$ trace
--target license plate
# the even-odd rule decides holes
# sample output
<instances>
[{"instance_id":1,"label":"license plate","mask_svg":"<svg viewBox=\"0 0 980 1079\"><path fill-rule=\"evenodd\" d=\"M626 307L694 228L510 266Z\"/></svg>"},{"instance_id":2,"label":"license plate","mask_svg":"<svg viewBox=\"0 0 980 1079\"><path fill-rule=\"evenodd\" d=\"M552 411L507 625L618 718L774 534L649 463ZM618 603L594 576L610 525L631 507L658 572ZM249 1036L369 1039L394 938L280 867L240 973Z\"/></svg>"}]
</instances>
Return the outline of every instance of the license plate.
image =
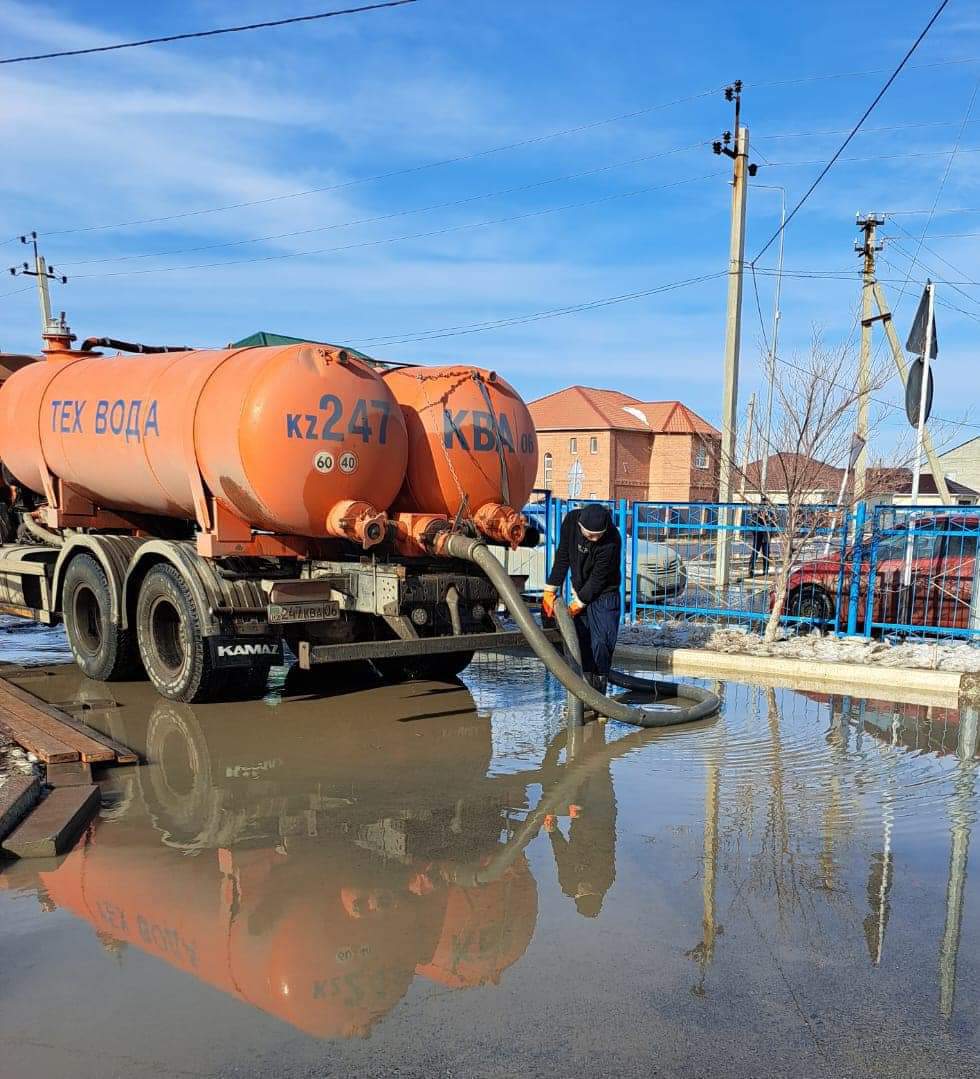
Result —
<instances>
[{"instance_id":1,"label":"license plate","mask_svg":"<svg viewBox=\"0 0 980 1079\"><path fill-rule=\"evenodd\" d=\"M314 603L292 604L270 604L268 608L268 621L273 624L322 621L336 619L340 616L339 601L321 601Z\"/></svg>"}]
</instances>

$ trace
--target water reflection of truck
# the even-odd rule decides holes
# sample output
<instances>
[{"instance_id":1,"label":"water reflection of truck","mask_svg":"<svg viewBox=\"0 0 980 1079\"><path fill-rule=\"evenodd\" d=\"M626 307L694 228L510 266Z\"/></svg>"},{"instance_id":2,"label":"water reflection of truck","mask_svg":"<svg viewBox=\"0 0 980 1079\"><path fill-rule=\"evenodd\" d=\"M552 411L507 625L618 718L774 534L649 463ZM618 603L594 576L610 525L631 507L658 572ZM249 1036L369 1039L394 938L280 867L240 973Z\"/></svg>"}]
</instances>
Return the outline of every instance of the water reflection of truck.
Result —
<instances>
[{"instance_id":1,"label":"water reflection of truck","mask_svg":"<svg viewBox=\"0 0 980 1079\"><path fill-rule=\"evenodd\" d=\"M490 728L463 687L415 698L394 687L333 697L329 728L317 721L318 707L299 700L272 710L278 728L274 753L269 750L266 724L243 721L240 705L212 705L203 723L190 707L159 700L147 726L144 711L125 708L134 742L143 716L149 763L137 771L116 771L106 792L113 807L72 853L53 863L17 863L0 878L9 887L34 887L40 899L88 921L106 947L117 953L130 945L318 1038L364 1036L405 994L417 975L455 989L496 981L525 952L537 919L537 889L522 850L492 880L476 881L472 872L497 852L506 813L521 809L524 786L507 778L498 783L485 776L490 757Z\"/></svg>"},{"instance_id":2,"label":"water reflection of truck","mask_svg":"<svg viewBox=\"0 0 980 1079\"><path fill-rule=\"evenodd\" d=\"M42 357L0 357L0 612L64 625L75 660L90 678L112 681L147 674L162 696L193 702L258 692L288 643L304 667L351 659L371 659L387 677L454 675L465 667L476 649L520 642L496 619L497 593L479 569L439 557L446 535L459 531L510 547L530 538L519 510L531 489L537 461L536 437L528 409L514 390L493 372L470 367L414 368L380 364L350 349L314 344L210 350L167 349L92 337L75 350L74 334L46 308Z\"/></svg>"}]
</instances>

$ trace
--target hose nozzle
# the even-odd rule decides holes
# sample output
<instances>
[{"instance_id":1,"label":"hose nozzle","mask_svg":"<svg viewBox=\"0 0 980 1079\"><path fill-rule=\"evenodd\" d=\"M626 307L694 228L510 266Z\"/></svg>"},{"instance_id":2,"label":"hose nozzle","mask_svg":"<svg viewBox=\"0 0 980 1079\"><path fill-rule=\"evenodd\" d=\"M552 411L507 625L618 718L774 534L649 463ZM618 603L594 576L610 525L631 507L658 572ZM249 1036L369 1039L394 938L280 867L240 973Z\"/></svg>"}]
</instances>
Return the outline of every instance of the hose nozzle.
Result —
<instances>
[{"instance_id":1,"label":"hose nozzle","mask_svg":"<svg viewBox=\"0 0 980 1079\"><path fill-rule=\"evenodd\" d=\"M492 540L505 544L516 550L524 537L527 525L521 513L511 507L495 503L487 503L478 510L474 516L474 521L479 531Z\"/></svg>"},{"instance_id":2,"label":"hose nozzle","mask_svg":"<svg viewBox=\"0 0 980 1079\"><path fill-rule=\"evenodd\" d=\"M368 549L380 543L386 536L388 520L386 514L378 510L369 503L363 501L347 500L336 504L326 517L326 530L329 535L361 543L363 549Z\"/></svg>"}]
</instances>

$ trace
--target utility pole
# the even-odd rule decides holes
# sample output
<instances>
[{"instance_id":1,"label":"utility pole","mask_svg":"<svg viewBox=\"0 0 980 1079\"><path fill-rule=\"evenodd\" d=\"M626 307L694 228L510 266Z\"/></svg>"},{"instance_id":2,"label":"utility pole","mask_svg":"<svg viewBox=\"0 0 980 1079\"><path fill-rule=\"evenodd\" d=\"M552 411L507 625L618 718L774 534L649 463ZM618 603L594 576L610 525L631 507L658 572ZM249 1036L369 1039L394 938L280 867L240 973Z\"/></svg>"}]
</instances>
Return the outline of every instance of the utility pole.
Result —
<instances>
[{"instance_id":1,"label":"utility pole","mask_svg":"<svg viewBox=\"0 0 980 1079\"><path fill-rule=\"evenodd\" d=\"M750 396L747 408L744 447L739 480L739 497L744 501L747 478L747 473L751 452L754 417L756 401L756 395L754 391Z\"/></svg>"},{"instance_id":2,"label":"utility pole","mask_svg":"<svg viewBox=\"0 0 980 1079\"><path fill-rule=\"evenodd\" d=\"M903 387L908 383L908 367L903 349L895 329L892 315L890 311L881 285L875 280L872 291L879 314L869 320L873 323L877 319L881 320ZM933 475L941 502L946 506L952 502L941 463L935 451L927 426L923 431L922 447Z\"/></svg>"},{"instance_id":3,"label":"utility pole","mask_svg":"<svg viewBox=\"0 0 980 1079\"><path fill-rule=\"evenodd\" d=\"M26 261L19 267L10 267L9 271L12 276L30 276L36 278L41 314L41 337L46 342L54 342L62 347L70 347L70 342L74 339L65 321L65 315L63 311L58 318L52 317L48 282L55 279L65 285L68 280L67 276L57 274L53 266L48 266L44 257L39 254L36 230L29 234L20 236L21 243L33 247L33 267Z\"/></svg>"},{"instance_id":4,"label":"utility pole","mask_svg":"<svg viewBox=\"0 0 980 1079\"><path fill-rule=\"evenodd\" d=\"M728 528L730 513L723 505L731 501L732 485L732 469L736 461L738 371L740 348L747 181L757 170L757 166L748 164L749 130L741 124L740 114L742 83L738 80L725 89L725 99L734 103L734 149L732 132L727 131L712 145L713 153L730 157L733 161L729 269L721 424L722 430L719 484L719 502L723 504L719 512L719 527L716 544L715 583L717 589L727 588L729 577L730 532Z\"/></svg>"},{"instance_id":5,"label":"utility pole","mask_svg":"<svg viewBox=\"0 0 980 1079\"><path fill-rule=\"evenodd\" d=\"M862 501L866 495L866 483L871 351L873 317L872 313L875 279L875 255L883 246L876 241L876 228L884 223L884 218L874 214L857 216L857 224L864 234L863 240L855 242L854 248L863 258L863 276L860 354L858 374L858 391L856 433L864 443L857 458L854 471L854 489L855 501Z\"/></svg>"}]
</instances>

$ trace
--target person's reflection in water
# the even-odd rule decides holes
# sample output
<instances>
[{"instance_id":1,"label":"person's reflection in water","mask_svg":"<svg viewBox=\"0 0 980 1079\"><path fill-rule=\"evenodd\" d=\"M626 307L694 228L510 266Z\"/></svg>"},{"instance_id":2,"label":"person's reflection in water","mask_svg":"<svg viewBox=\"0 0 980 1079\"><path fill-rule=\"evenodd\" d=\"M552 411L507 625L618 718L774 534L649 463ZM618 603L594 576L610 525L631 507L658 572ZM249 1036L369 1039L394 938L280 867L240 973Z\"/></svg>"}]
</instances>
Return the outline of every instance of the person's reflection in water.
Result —
<instances>
[{"instance_id":1,"label":"person's reflection in water","mask_svg":"<svg viewBox=\"0 0 980 1079\"><path fill-rule=\"evenodd\" d=\"M594 721L581 729L581 749L574 765L582 770L582 780L574 789L574 795L567 807L569 821L567 838L560 829L558 817L563 811L546 816L544 824L549 836L562 892L573 900L579 913L592 919L599 915L605 897L615 880L616 802L609 760L594 765L588 759L606 749L605 725ZM543 772L557 765L557 756L566 739L563 733L551 743L543 761Z\"/></svg>"}]
</instances>

